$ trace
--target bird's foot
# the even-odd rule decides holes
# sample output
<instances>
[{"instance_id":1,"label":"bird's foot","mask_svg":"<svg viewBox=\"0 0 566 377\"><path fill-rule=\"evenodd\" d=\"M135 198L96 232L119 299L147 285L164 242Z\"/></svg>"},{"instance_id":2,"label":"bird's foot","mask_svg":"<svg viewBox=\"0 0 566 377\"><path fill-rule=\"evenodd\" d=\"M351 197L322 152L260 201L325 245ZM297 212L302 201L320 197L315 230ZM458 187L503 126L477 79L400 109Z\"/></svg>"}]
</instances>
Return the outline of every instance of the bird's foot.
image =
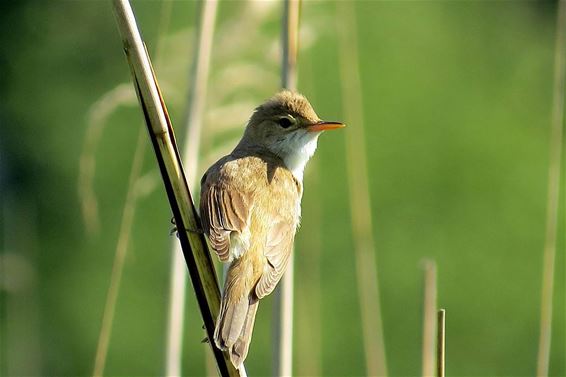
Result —
<instances>
[{"instance_id":1,"label":"bird's foot","mask_svg":"<svg viewBox=\"0 0 566 377\"><path fill-rule=\"evenodd\" d=\"M175 219L173 216L170 221L173 226L174 226L171 230L169 234L171 235L176 234L178 238L178 231L179 229L176 224ZM199 228L194 229L192 228L182 228L186 231L192 233L200 234L204 234L204 230Z\"/></svg>"}]
</instances>

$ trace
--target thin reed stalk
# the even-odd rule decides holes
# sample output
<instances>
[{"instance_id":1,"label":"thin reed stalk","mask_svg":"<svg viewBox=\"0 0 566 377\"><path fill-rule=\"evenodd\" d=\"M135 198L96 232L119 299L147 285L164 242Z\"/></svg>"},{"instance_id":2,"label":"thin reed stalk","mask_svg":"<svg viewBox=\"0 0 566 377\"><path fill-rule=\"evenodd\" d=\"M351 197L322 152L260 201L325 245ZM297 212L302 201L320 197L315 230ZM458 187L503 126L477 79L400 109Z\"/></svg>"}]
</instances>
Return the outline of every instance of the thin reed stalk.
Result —
<instances>
[{"instance_id":1,"label":"thin reed stalk","mask_svg":"<svg viewBox=\"0 0 566 377\"><path fill-rule=\"evenodd\" d=\"M217 8L217 0L201 1L200 23L191 71L189 96L187 101L186 122L187 135L184 144L182 158L186 162L187 178L189 186L193 192L196 188L196 175L198 164L203 114L206 100L210 61ZM166 376L180 376L182 361L182 344L185 313L185 297L187 274L180 243L176 239L172 242L171 253L169 309L166 354Z\"/></svg>"},{"instance_id":2,"label":"thin reed stalk","mask_svg":"<svg viewBox=\"0 0 566 377\"><path fill-rule=\"evenodd\" d=\"M308 376L322 376L321 331L322 316L321 311L321 271L322 235L322 200L320 195L313 195L303 205L303 211L309 215L302 219L302 227L308 230L308 236L301 237L302 241L300 248L309 252L301 253L301 263L296 267L300 278L301 289L297 292L298 313L296 327L297 331L296 352L297 358L295 362L297 375ZM305 186L309 187L309 192L317 193L322 191L320 180L318 159L314 158L309 163L309 174L305 176ZM309 93L312 97L316 97L314 91L312 59L304 59L302 66L302 90Z\"/></svg>"},{"instance_id":3,"label":"thin reed stalk","mask_svg":"<svg viewBox=\"0 0 566 377\"><path fill-rule=\"evenodd\" d=\"M360 305L367 375L376 376L387 376L387 370L376 263L375 249L372 230L372 223L371 204L367 171L367 160L365 148L362 89L359 68L356 26L355 3L351 2L340 1L336 3L342 26L339 33L339 50L343 105L346 123L353 125L346 133L346 146L350 204L352 221L352 229L355 246L357 285Z\"/></svg>"},{"instance_id":4,"label":"thin reed stalk","mask_svg":"<svg viewBox=\"0 0 566 377\"><path fill-rule=\"evenodd\" d=\"M273 324L274 322L273 343L273 376L292 376L293 326L294 278L294 252L290 258L288 267L275 293ZM300 0L285 0L282 22L282 79L281 84L284 89L297 90L297 77L296 68L298 45Z\"/></svg>"},{"instance_id":5,"label":"thin reed stalk","mask_svg":"<svg viewBox=\"0 0 566 377\"><path fill-rule=\"evenodd\" d=\"M556 35L554 78L553 113L550 138L549 143L550 147L548 185L546 230L543 263L541 297L540 330L537 363L537 376L544 377L548 375L549 368L552 331L552 319L556 247L559 201L560 182L564 111L565 69L566 71L565 56L566 32L566 0L560 0L558 5Z\"/></svg>"},{"instance_id":6,"label":"thin reed stalk","mask_svg":"<svg viewBox=\"0 0 566 377\"><path fill-rule=\"evenodd\" d=\"M320 267L321 263L322 237L321 230L322 214L321 199L315 196L303 204L303 211L308 214L302 222L303 229L308 229L308 236L304 237L300 248L308 252L301 253L301 262L297 267L301 288L297 293L296 299L298 304L297 321L296 364L296 375L309 376L322 376L321 333L321 276ZM318 170L317 158L309 163L309 177L308 186L311 192L321 192Z\"/></svg>"},{"instance_id":7,"label":"thin reed stalk","mask_svg":"<svg viewBox=\"0 0 566 377\"><path fill-rule=\"evenodd\" d=\"M104 310L102 323L98 341L94 367L93 376L102 376L105 367L111 333L119 290L121 283L124 264L128 249L132 225L135 214L135 210L138 197L136 187L141 174L143 163L143 157L145 153L145 132L143 128L140 128L129 178L128 189L122 213L121 221L117 244L116 244L114 261ZM162 36L168 25L171 11L171 1L165 1L162 6L158 36ZM161 55L158 42L156 50L157 60ZM87 176L92 177L94 170L90 170ZM89 187L84 185L79 184L79 187ZM85 159L86 158L81 158L81 162ZM95 159L91 155L90 159Z\"/></svg>"},{"instance_id":8,"label":"thin reed stalk","mask_svg":"<svg viewBox=\"0 0 566 377\"><path fill-rule=\"evenodd\" d=\"M437 317L437 377L445 377L445 370L446 348L446 314L445 309L439 309Z\"/></svg>"},{"instance_id":9,"label":"thin reed stalk","mask_svg":"<svg viewBox=\"0 0 566 377\"><path fill-rule=\"evenodd\" d=\"M423 329L422 352L422 377L430 377L434 376L435 364L435 338L437 319L436 321L437 305L437 288L436 263L431 260L424 261L424 291L423 314Z\"/></svg>"},{"instance_id":10,"label":"thin reed stalk","mask_svg":"<svg viewBox=\"0 0 566 377\"><path fill-rule=\"evenodd\" d=\"M133 12L127 0L114 0L113 3L126 57L130 66L134 85L141 105L146 123L176 224L179 230L178 234L209 340L213 338L216 317L219 311L220 299L220 291L213 264L204 236L200 230L200 223L182 167L172 126L146 50L136 24ZM239 376L240 374L232 365L227 354L220 351L210 343L220 374L224 376Z\"/></svg>"},{"instance_id":11,"label":"thin reed stalk","mask_svg":"<svg viewBox=\"0 0 566 377\"><path fill-rule=\"evenodd\" d=\"M106 120L116 108L134 103L135 105L135 95L129 85L122 84L107 92L104 96L91 106L88 116L88 123L83 145L79 159L79 170L77 186L78 196L81 207L81 212L86 232L89 235L98 234L100 226L97 197L94 188L94 179L96 168L96 148L100 141Z\"/></svg>"},{"instance_id":12,"label":"thin reed stalk","mask_svg":"<svg viewBox=\"0 0 566 377\"><path fill-rule=\"evenodd\" d=\"M123 210L118 240L116 247L115 254L107 296L104 309L103 318L97 348L93 373L95 377L102 376L104 372L112 327L118 295L121 283L125 259L127 253L135 211L136 191L134 188L135 183L141 172L145 148L142 142L145 136L142 131L139 134L129 179L128 190Z\"/></svg>"}]
</instances>

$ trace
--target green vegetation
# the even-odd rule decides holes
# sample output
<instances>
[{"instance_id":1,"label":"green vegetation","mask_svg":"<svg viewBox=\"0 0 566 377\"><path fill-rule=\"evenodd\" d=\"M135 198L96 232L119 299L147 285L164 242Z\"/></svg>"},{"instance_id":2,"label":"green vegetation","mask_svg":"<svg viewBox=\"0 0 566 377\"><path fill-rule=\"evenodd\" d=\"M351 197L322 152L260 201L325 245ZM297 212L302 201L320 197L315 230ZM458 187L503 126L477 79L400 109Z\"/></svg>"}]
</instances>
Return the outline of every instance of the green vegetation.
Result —
<instances>
[{"instance_id":1,"label":"green vegetation","mask_svg":"<svg viewBox=\"0 0 566 377\"><path fill-rule=\"evenodd\" d=\"M533 376L536 367L553 77L555 5L537 2L447 2L365 1L356 3L370 193L388 369L391 376L420 375L422 323L422 258L434 258L438 268L438 304L447 309L447 376ZM93 105L121 83L133 88L110 2L20 1L0 4L0 189L2 199L0 275L0 375L91 375L137 135L143 119L136 101L118 108L108 117L95 150L96 165L93 187L98 203L99 228L87 231L78 198L79 163ZM323 375L364 375L365 368L351 231L343 132L323 134L314 163L306 171L302 226L296 241L295 374L306 375L317 369ZM164 366L171 216L150 147L144 156L144 173L110 341L106 375L162 375ZM280 6L266 3L221 2L211 64L211 80L203 139L203 171L216 155L238 137L253 106L277 90L279 83L278 55ZM301 16L302 35L298 85L323 118L342 120L337 28L340 18L332 2L304 2ZM161 2L136 1L133 5L150 53L160 44L162 60L155 68L175 127L182 125L197 12L196 2L175 2L167 38L157 40ZM560 203L554 317L550 376L565 376L565 213L563 196ZM205 369L202 323L193 294L188 290L183 373L203 376ZM270 297L259 311L246 367L250 375L270 374ZM320 329L320 351L305 347ZM237 111L220 111L239 103ZM311 355L321 355L318 368ZM311 277L319 270L320 282Z\"/></svg>"}]
</instances>

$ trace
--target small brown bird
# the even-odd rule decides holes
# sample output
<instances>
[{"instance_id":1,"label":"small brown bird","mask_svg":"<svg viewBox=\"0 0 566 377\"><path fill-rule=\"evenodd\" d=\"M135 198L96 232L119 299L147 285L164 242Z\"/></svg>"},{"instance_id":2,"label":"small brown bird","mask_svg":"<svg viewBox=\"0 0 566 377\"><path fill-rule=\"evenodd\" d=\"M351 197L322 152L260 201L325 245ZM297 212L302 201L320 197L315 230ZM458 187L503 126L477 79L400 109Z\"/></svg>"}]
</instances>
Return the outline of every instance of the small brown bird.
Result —
<instances>
[{"instance_id":1,"label":"small brown bird","mask_svg":"<svg viewBox=\"0 0 566 377\"><path fill-rule=\"evenodd\" d=\"M257 108L251 117L240 142L230 154L222 158L209 168L201 180L201 193L200 210L204 230L210 239L210 244L222 262L229 262L223 293L220 312L215 329L214 340L217 347L228 351L232 362L236 368L240 367L247 355L259 300L272 292L286 269L289 259L296 230L300 222L303 171L308 160L315 152L318 137L322 131L344 127L342 123L321 121L306 98L300 94L289 91L282 91Z\"/></svg>"}]
</instances>

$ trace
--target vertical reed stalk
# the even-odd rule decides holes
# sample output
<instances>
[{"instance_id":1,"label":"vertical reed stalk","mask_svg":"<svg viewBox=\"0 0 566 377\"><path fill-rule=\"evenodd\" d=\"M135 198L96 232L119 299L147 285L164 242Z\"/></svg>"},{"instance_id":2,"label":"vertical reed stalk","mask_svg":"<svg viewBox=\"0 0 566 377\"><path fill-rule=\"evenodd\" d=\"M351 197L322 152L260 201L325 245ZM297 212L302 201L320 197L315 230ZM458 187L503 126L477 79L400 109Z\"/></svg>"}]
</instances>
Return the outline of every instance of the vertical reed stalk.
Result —
<instances>
[{"instance_id":1,"label":"vertical reed stalk","mask_svg":"<svg viewBox=\"0 0 566 377\"><path fill-rule=\"evenodd\" d=\"M274 307L273 362L273 374L276 376L292 376L293 326L293 305L294 257L292 252L289 262L289 265L275 294ZM291 90L296 90L297 86L297 78L296 67L298 47L299 16L300 0L285 0L282 24L282 87Z\"/></svg>"},{"instance_id":2,"label":"vertical reed stalk","mask_svg":"<svg viewBox=\"0 0 566 377\"><path fill-rule=\"evenodd\" d=\"M308 230L308 236L303 238L301 249L307 251L301 254L301 262L297 269L301 288L297 293L296 299L298 304L297 320L296 363L296 375L309 376L322 376L321 341L321 279L320 272L322 240L321 230L322 214L321 201L319 197L313 196L308 202L303 204L303 211L309 215L302 221L302 227ZM309 163L309 177L308 186L311 192L321 192L318 171L317 158Z\"/></svg>"},{"instance_id":3,"label":"vertical reed stalk","mask_svg":"<svg viewBox=\"0 0 566 377\"><path fill-rule=\"evenodd\" d=\"M445 318L445 309L440 309L438 312L437 322L438 320L437 329L437 377L445 377L445 341L446 337Z\"/></svg>"},{"instance_id":4,"label":"vertical reed stalk","mask_svg":"<svg viewBox=\"0 0 566 377\"><path fill-rule=\"evenodd\" d=\"M213 338L215 323L220 304L220 292L213 263L203 234L198 231L200 223L182 167L172 126L147 53L128 0L114 0L113 3L126 57L130 66L134 85L144 116L151 141L178 230L178 234L189 271L203 320L209 339ZM222 376L239 376L240 374L232 365L227 354L217 349L210 341L211 349L214 353L219 371Z\"/></svg>"},{"instance_id":5,"label":"vertical reed stalk","mask_svg":"<svg viewBox=\"0 0 566 377\"><path fill-rule=\"evenodd\" d=\"M195 49L190 78L190 92L188 97L186 115L186 124L187 134L184 145L182 158L185 162L189 186L193 192L196 188L196 174L198 165L201 128L207 92L207 85L217 7L217 0L209 0L201 2L200 25ZM181 376L182 346L185 306L185 292L187 274L180 243L174 238L171 249L171 272L168 327L166 354L166 376Z\"/></svg>"},{"instance_id":6,"label":"vertical reed stalk","mask_svg":"<svg viewBox=\"0 0 566 377\"><path fill-rule=\"evenodd\" d=\"M430 377L434 376L435 363L435 343L437 303L437 288L436 265L434 261L429 260L424 262L424 293L423 316L423 330L422 353L422 377Z\"/></svg>"},{"instance_id":7,"label":"vertical reed stalk","mask_svg":"<svg viewBox=\"0 0 566 377\"><path fill-rule=\"evenodd\" d=\"M319 195L312 195L309 200L303 203L303 211L308 214L302 221L302 227L308 230L308 237L303 235L300 249L309 252L301 253L301 262L297 267L301 282L301 288L297 293L296 301L299 308L295 327L297 331L296 352L297 358L295 362L296 368L296 375L309 376L322 376L321 333L321 323L323 319L321 313L321 263L322 237L322 201ZM309 173L305 178L305 185L309 187L309 192L321 192L318 158L314 158L309 163ZM313 66L312 59L304 59L302 67L302 90L310 93L311 96L316 97L313 85Z\"/></svg>"},{"instance_id":8,"label":"vertical reed stalk","mask_svg":"<svg viewBox=\"0 0 566 377\"><path fill-rule=\"evenodd\" d=\"M550 140L550 146L547 205L546 232L544 250L542 286L541 293L540 331L537 364L537 376L544 377L548 375L552 332L552 319L556 246L559 200L560 179L564 113L565 61L566 27L566 0L560 0L558 6L555 55L554 80L553 110Z\"/></svg>"},{"instance_id":9,"label":"vertical reed stalk","mask_svg":"<svg viewBox=\"0 0 566 377\"><path fill-rule=\"evenodd\" d=\"M96 352L93 376L102 376L104 371L112 328L113 321L125 260L129 245L129 241L134 218L137 198L136 191L136 184L141 174L143 163L143 158L145 151L145 131L140 128L129 178L128 188L122 214L118 239L115 250L115 256L104 310L102 323ZM171 1L165 1L162 6L158 36L161 38L168 26L171 9ZM160 61L159 41L156 50L157 60Z\"/></svg>"},{"instance_id":10,"label":"vertical reed stalk","mask_svg":"<svg viewBox=\"0 0 566 377\"><path fill-rule=\"evenodd\" d=\"M107 296L104 310L103 317L97 348L93 373L93 377L103 376L107 355L114 316L116 309L116 304L121 283L125 259L127 253L135 211L136 192L135 188L135 183L141 172L141 170L145 148L142 142L145 136L140 131L137 143L129 179L128 190L123 210L118 240L116 247L115 254Z\"/></svg>"},{"instance_id":11,"label":"vertical reed stalk","mask_svg":"<svg viewBox=\"0 0 566 377\"><path fill-rule=\"evenodd\" d=\"M341 22L339 36L339 49L343 105L346 123L353 125L346 133L346 146L352 229L355 244L356 270L358 291L361 314L367 375L376 376L387 376L387 370L383 330L382 324L375 251L372 228L371 204L367 171L367 160L365 148L362 89L359 68L359 59L356 28L355 2L337 1L337 8Z\"/></svg>"}]
</instances>

